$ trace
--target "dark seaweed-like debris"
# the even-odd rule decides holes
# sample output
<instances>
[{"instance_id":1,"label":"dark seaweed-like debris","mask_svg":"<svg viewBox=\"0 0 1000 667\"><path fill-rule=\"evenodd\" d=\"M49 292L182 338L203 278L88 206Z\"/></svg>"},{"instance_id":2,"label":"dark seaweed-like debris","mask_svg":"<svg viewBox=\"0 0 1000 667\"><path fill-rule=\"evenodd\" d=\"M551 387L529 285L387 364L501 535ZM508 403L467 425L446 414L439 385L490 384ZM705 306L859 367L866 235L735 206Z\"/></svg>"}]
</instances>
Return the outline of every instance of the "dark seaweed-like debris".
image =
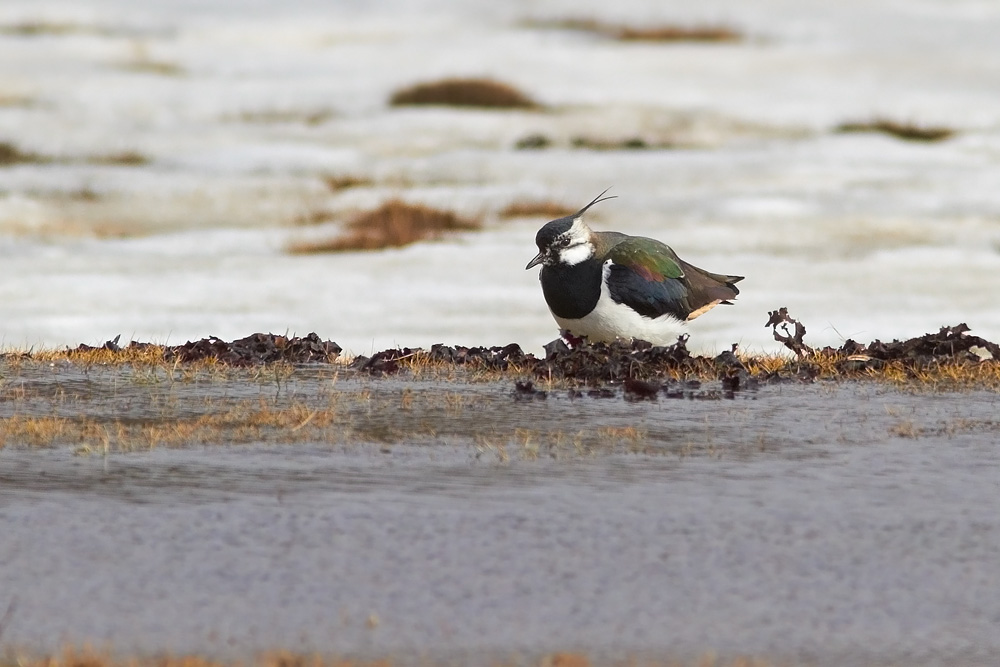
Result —
<instances>
[{"instance_id":1,"label":"dark seaweed-like debris","mask_svg":"<svg viewBox=\"0 0 1000 667\"><path fill-rule=\"evenodd\" d=\"M769 312L769 319L765 327L772 327L774 340L782 343L800 358L813 352L812 348L805 344L803 340L806 330L804 325L789 316L786 307L782 307L777 310ZM789 324L794 326L794 333L788 331ZM778 332L779 327L783 330L783 334Z\"/></svg>"},{"instance_id":2,"label":"dark seaweed-like debris","mask_svg":"<svg viewBox=\"0 0 1000 667\"><path fill-rule=\"evenodd\" d=\"M626 400L655 400L661 388L661 383L653 381L628 378L623 383L624 389L624 393Z\"/></svg>"},{"instance_id":3,"label":"dark seaweed-like debris","mask_svg":"<svg viewBox=\"0 0 1000 667\"><path fill-rule=\"evenodd\" d=\"M538 382L566 381L570 388L570 398L624 396L626 400L655 400L661 393L667 398L733 398L735 392L755 389L762 384L778 382L812 382L819 378L871 377L870 371L891 370L895 377L924 377L923 372L946 364L973 367L979 363L1000 364L1000 345L970 334L965 323L903 341L860 343L850 339L838 348L815 349L804 342L806 327L782 308L769 312L768 326L773 328L774 338L796 353L795 360L740 360L735 346L714 357L692 356L687 347L687 336L680 336L672 346L655 346L642 340L592 343L565 333L545 346L543 358L526 352L515 342L505 346L472 347L437 344L429 348L395 348L355 358L347 369L377 377L414 370L427 363L509 374L516 380L512 395L517 399L537 400L549 394L535 387ZM164 361L189 362L208 360L237 367L256 366L279 362L296 364L334 361L341 352L340 346L313 333L301 338L258 333L229 343L214 336L172 347L134 341L121 347L118 336L99 347L81 345L68 353L112 353L128 364L132 352L160 352ZM717 382L705 387L694 378L713 378Z\"/></svg>"},{"instance_id":4,"label":"dark seaweed-like debris","mask_svg":"<svg viewBox=\"0 0 1000 667\"><path fill-rule=\"evenodd\" d=\"M528 380L526 381L516 381L513 395L516 400L545 400L547 397L547 391L537 389L532 381Z\"/></svg>"},{"instance_id":5,"label":"dark seaweed-like debris","mask_svg":"<svg viewBox=\"0 0 1000 667\"><path fill-rule=\"evenodd\" d=\"M966 335L971 329L964 323L950 327L943 327L936 333L929 333L919 337L901 341L895 340L890 343L885 343L877 339L866 346L849 339L836 351L826 348L820 352L828 354L832 352L848 355L848 361L864 361L868 367L881 367L885 362L902 361L917 365L929 365L936 361L957 359L978 363L983 358L972 349L979 348L987 351L993 360L1000 360L1000 345L976 336Z\"/></svg>"},{"instance_id":6,"label":"dark seaweed-like debris","mask_svg":"<svg viewBox=\"0 0 1000 667\"><path fill-rule=\"evenodd\" d=\"M314 362L329 362L335 360L343 349L334 342L321 340L317 334L311 333L304 337L289 337L272 334L256 333L242 339L226 342L213 336L175 346L160 346L155 344L133 341L126 347L119 346L120 335L98 347L81 344L70 352L85 353L103 349L118 353L156 348L162 349L163 359L167 361L192 362L206 360L213 360L230 366L241 367L254 366L280 362L296 364Z\"/></svg>"},{"instance_id":7,"label":"dark seaweed-like debris","mask_svg":"<svg viewBox=\"0 0 1000 667\"><path fill-rule=\"evenodd\" d=\"M317 334L311 333L304 337L288 337L271 334L256 333L248 337L227 343L215 337L211 337L166 348L164 357L168 360L177 359L183 362L212 359L235 366L251 366L279 362L295 363L324 362L335 360L342 348L333 341L322 341Z\"/></svg>"}]
</instances>

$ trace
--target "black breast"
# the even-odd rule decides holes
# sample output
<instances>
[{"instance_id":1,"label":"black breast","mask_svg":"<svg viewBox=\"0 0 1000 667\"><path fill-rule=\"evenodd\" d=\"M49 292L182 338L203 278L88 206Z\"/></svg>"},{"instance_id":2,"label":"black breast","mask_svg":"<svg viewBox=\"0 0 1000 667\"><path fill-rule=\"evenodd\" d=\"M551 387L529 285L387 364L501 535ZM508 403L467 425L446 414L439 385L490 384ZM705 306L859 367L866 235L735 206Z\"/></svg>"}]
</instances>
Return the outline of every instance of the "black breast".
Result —
<instances>
[{"instance_id":1,"label":"black breast","mask_svg":"<svg viewBox=\"0 0 1000 667\"><path fill-rule=\"evenodd\" d=\"M543 266L540 272L540 280L546 302L554 315L566 319L579 319L590 313L598 302L601 290L602 264L593 258L572 266L561 265Z\"/></svg>"}]
</instances>

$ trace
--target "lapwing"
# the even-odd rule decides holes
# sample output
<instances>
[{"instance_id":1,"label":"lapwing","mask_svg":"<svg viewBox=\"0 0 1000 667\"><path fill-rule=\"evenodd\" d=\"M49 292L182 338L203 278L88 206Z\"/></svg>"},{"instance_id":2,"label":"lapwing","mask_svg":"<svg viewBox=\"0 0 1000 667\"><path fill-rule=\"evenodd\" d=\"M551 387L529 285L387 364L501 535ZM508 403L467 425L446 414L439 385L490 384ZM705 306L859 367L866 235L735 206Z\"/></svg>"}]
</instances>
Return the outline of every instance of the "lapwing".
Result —
<instances>
[{"instance_id":1,"label":"lapwing","mask_svg":"<svg viewBox=\"0 0 1000 667\"><path fill-rule=\"evenodd\" d=\"M684 332L686 323L720 304L729 304L740 290L734 285L744 277L710 273L681 260L670 247L657 240L614 232L594 232L583 221L583 214L595 204L614 197L604 197L606 190L577 213L548 222L537 233L535 242L540 252L527 264L526 269L542 264L539 277L546 302L560 329L576 337L585 337L591 342L640 339L658 345L671 345Z\"/></svg>"}]
</instances>

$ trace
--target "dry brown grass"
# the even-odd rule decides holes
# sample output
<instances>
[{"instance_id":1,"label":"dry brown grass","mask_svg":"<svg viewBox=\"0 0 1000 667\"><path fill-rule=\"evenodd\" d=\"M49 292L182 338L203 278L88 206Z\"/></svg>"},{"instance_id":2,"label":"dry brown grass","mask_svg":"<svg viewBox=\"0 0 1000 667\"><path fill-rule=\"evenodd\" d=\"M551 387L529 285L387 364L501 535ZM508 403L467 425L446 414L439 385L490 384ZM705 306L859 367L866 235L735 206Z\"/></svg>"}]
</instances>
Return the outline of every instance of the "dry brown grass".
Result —
<instances>
[{"instance_id":1,"label":"dry brown grass","mask_svg":"<svg viewBox=\"0 0 1000 667\"><path fill-rule=\"evenodd\" d=\"M417 84L397 91L390 98L391 106L426 105L511 109L530 109L540 107L537 103L524 93L510 85L490 79L464 78L450 78L437 81Z\"/></svg>"},{"instance_id":2,"label":"dry brown grass","mask_svg":"<svg viewBox=\"0 0 1000 667\"><path fill-rule=\"evenodd\" d=\"M117 365L150 366L164 367L173 366L173 362L165 362L164 357L164 347L158 345L136 346L124 346L116 351L105 347L96 347L89 349L73 349L51 350L44 349L30 352L32 360L39 362L49 362L66 361L83 366ZM7 361L16 362L17 352L9 352L11 358Z\"/></svg>"},{"instance_id":3,"label":"dry brown grass","mask_svg":"<svg viewBox=\"0 0 1000 667\"><path fill-rule=\"evenodd\" d=\"M955 130L941 126L922 126L912 123L904 123L883 118L878 118L868 121L846 122L836 127L835 131L839 133L883 133L906 141L934 142L946 140L956 134Z\"/></svg>"},{"instance_id":4,"label":"dry brown grass","mask_svg":"<svg viewBox=\"0 0 1000 667\"><path fill-rule=\"evenodd\" d=\"M231 444L261 442L268 436L287 442L315 439L319 433L341 424L335 400L319 408L300 403L279 407L264 401L243 401L229 406L218 405L219 411L189 419L160 418L146 421L100 421L90 418L15 415L0 419L0 449L7 446L49 447L55 445L76 445L78 453L121 452L150 450L159 447L174 447L201 444Z\"/></svg>"},{"instance_id":5,"label":"dry brown grass","mask_svg":"<svg viewBox=\"0 0 1000 667\"><path fill-rule=\"evenodd\" d=\"M624 41L690 42L737 42L743 40L744 36L738 31L728 26L716 25L704 25L686 26L667 25L647 27L622 27L614 34L615 38Z\"/></svg>"},{"instance_id":6,"label":"dry brown grass","mask_svg":"<svg viewBox=\"0 0 1000 667\"><path fill-rule=\"evenodd\" d=\"M558 218L573 214L577 210L566 205L550 201L517 201L509 204L498 212L499 217L503 218L526 217L545 217L551 219Z\"/></svg>"},{"instance_id":7,"label":"dry brown grass","mask_svg":"<svg viewBox=\"0 0 1000 667\"><path fill-rule=\"evenodd\" d=\"M288 246L288 251L294 254L303 254L365 250L376 250L391 247L401 247L418 241L439 237L445 233L480 229L480 221L462 217L450 211L445 211L418 204L411 204L395 199L385 203L377 209L359 214L348 223L345 234L332 239L294 242Z\"/></svg>"},{"instance_id":8,"label":"dry brown grass","mask_svg":"<svg viewBox=\"0 0 1000 667\"><path fill-rule=\"evenodd\" d=\"M976 363L969 363L963 360L942 360L922 367L897 360L872 365L853 357L840 354L830 355L819 354L797 359L783 355L739 355L751 376L764 376L775 373L792 374L805 369L817 380L866 380L887 383L902 388L944 391L979 389L1000 390L1000 361L993 360Z\"/></svg>"},{"instance_id":9,"label":"dry brown grass","mask_svg":"<svg viewBox=\"0 0 1000 667\"><path fill-rule=\"evenodd\" d=\"M737 42L745 39L745 35L733 27L724 25L706 24L685 26L673 24L665 24L645 26L626 26L602 22L595 19L570 18L547 21L527 22L529 27L583 31L601 35L610 38L623 41L688 42Z\"/></svg>"}]
</instances>

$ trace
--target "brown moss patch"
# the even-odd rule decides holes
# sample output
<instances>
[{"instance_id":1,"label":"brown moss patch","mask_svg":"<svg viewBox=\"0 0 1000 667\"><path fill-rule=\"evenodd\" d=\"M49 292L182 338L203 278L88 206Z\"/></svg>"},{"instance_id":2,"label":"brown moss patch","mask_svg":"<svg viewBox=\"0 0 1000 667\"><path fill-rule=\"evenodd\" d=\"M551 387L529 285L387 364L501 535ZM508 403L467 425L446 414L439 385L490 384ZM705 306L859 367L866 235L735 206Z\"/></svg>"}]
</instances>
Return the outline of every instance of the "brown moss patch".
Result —
<instances>
[{"instance_id":1,"label":"brown moss patch","mask_svg":"<svg viewBox=\"0 0 1000 667\"><path fill-rule=\"evenodd\" d=\"M714 24L681 25L675 24L666 24L643 26L627 26L602 22L595 19L577 18L568 18L548 21L534 21L526 23L529 27L583 31L622 41L687 42L737 42L745 39L745 34L730 26Z\"/></svg>"},{"instance_id":2,"label":"brown moss patch","mask_svg":"<svg viewBox=\"0 0 1000 667\"><path fill-rule=\"evenodd\" d=\"M128 61L117 64L119 69L140 73L171 77L182 76L186 71L179 65L170 62L153 60L144 58L140 58L132 61Z\"/></svg>"},{"instance_id":3,"label":"brown moss patch","mask_svg":"<svg viewBox=\"0 0 1000 667\"><path fill-rule=\"evenodd\" d=\"M444 233L480 229L480 221L461 217L454 213L416 204L410 204L394 198L376 209L357 215L348 223L344 234L335 238L316 241L301 241L290 244L287 251L296 254L304 254L361 250L376 250L391 247L401 247L418 241L440 237Z\"/></svg>"},{"instance_id":4,"label":"brown moss patch","mask_svg":"<svg viewBox=\"0 0 1000 667\"><path fill-rule=\"evenodd\" d=\"M49 158L33 153L22 151L13 144L8 142L0 142L0 166L8 166L21 163L42 163L51 161Z\"/></svg>"},{"instance_id":5,"label":"brown moss patch","mask_svg":"<svg viewBox=\"0 0 1000 667\"><path fill-rule=\"evenodd\" d=\"M619 138L593 137L584 135L577 135L569 138L569 147L577 149L605 151L630 150L666 149L677 148L679 144L667 141L652 141L636 135ZM519 150L539 150L549 148L557 144L554 140L542 134L530 134L518 139L513 146Z\"/></svg>"},{"instance_id":6,"label":"brown moss patch","mask_svg":"<svg viewBox=\"0 0 1000 667\"><path fill-rule=\"evenodd\" d=\"M331 191L335 192L358 187L367 187L373 185L372 179L360 176L344 175L329 175L322 178L323 182Z\"/></svg>"},{"instance_id":7,"label":"brown moss patch","mask_svg":"<svg viewBox=\"0 0 1000 667\"><path fill-rule=\"evenodd\" d=\"M554 219L570 215L577 210L560 203L549 201L517 201L509 204L499 211L498 215L502 218L527 217L545 217L550 219Z\"/></svg>"},{"instance_id":8,"label":"brown moss patch","mask_svg":"<svg viewBox=\"0 0 1000 667\"><path fill-rule=\"evenodd\" d=\"M519 150L538 150L551 147L553 143L552 139L540 133L533 133L520 138L515 143L515 148Z\"/></svg>"},{"instance_id":9,"label":"brown moss patch","mask_svg":"<svg viewBox=\"0 0 1000 667\"><path fill-rule=\"evenodd\" d=\"M523 92L508 84L489 79L467 78L450 78L432 82L422 83L401 89L393 93L390 99L391 106L427 105L512 109L527 109L538 108L538 104Z\"/></svg>"},{"instance_id":10,"label":"brown moss patch","mask_svg":"<svg viewBox=\"0 0 1000 667\"><path fill-rule=\"evenodd\" d=\"M127 166L131 167L148 165L151 160L146 156L135 151L123 151L121 152L95 156L86 159L88 163L98 165Z\"/></svg>"},{"instance_id":11,"label":"brown moss patch","mask_svg":"<svg viewBox=\"0 0 1000 667\"><path fill-rule=\"evenodd\" d=\"M28 37L43 36L57 36L83 32L94 31L94 28L87 28L78 24L61 22L27 21L12 24L0 25L0 34Z\"/></svg>"},{"instance_id":12,"label":"brown moss patch","mask_svg":"<svg viewBox=\"0 0 1000 667\"><path fill-rule=\"evenodd\" d=\"M4 94L0 93L0 108L6 107L11 108L19 107L26 108L33 106L35 102L32 98L25 96L10 94Z\"/></svg>"},{"instance_id":13,"label":"brown moss patch","mask_svg":"<svg viewBox=\"0 0 1000 667\"><path fill-rule=\"evenodd\" d=\"M668 147L654 145L640 137L628 137L621 139L601 139L582 136L577 136L572 138L570 143L572 147L591 150L641 150L662 147Z\"/></svg>"},{"instance_id":14,"label":"brown moss patch","mask_svg":"<svg viewBox=\"0 0 1000 667\"><path fill-rule=\"evenodd\" d=\"M834 129L838 133L883 133L907 141L930 142L942 141L952 137L956 134L955 130L941 126L923 126L912 123L905 123L882 118L877 118L869 121L846 122L839 125Z\"/></svg>"}]
</instances>

